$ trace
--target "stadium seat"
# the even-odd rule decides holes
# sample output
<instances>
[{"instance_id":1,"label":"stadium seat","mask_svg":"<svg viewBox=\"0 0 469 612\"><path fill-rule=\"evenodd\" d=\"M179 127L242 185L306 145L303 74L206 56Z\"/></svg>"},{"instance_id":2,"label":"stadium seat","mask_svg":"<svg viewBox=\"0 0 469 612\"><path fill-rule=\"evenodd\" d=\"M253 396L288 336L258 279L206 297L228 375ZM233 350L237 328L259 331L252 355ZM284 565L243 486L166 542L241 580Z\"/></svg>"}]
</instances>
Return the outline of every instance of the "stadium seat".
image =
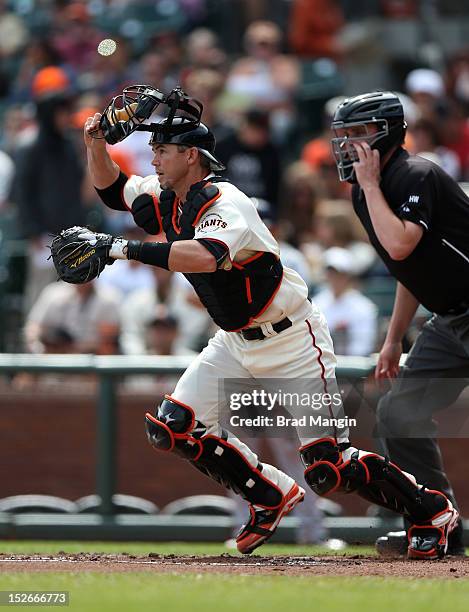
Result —
<instances>
[{"instance_id":1,"label":"stadium seat","mask_svg":"<svg viewBox=\"0 0 469 612\"><path fill-rule=\"evenodd\" d=\"M163 508L161 513L168 515L201 515L230 516L235 515L237 507L236 502L230 498L217 495L193 495L173 501Z\"/></svg>"},{"instance_id":2,"label":"stadium seat","mask_svg":"<svg viewBox=\"0 0 469 612\"><path fill-rule=\"evenodd\" d=\"M37 494L26 494L7 497L0 500L0 512L5 512L17 514L30 513L73 513L77 512L77 507L75 503L69 500L62 498L53 496Z\"/></svg>"},{"instance_id":3,"label":"stadium seat","mask_svg":"<svg viewBox=\"0 0 469 612\"><path fill-rule=\"evenodd\" d=\"M148 500L135 496L123 494L113 494L112 500L116 514L157 514L159 510L157 506ZM85 496L76 500L77 512L82 513L95 513L100 511L101 499L99 495L94 494Z\"/></svg>"}]
</instances>

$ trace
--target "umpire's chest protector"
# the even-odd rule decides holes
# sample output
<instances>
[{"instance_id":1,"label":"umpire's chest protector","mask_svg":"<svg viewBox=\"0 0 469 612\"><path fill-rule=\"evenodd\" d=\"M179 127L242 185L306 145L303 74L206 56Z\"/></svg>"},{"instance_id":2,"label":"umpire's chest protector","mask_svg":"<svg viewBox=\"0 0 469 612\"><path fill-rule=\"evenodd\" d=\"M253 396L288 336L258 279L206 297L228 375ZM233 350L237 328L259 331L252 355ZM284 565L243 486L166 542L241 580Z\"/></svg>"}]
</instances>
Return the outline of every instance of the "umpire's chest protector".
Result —
<instances>
[{"instance_id":1,"label":"umpire's chest protector","mask_svg":"<svg viewBox=\"0 0 469 612\"><path fill-rule=\"evenodd\" d=\"M201 301L217 325L227 331L237 331L247 326L269 306L282 280L283 269L281 263L273 253L261 252L242 262L232 262L231 270L218 270L211 273L188 273L184 274L193 287ZM194 239L195 227L204 213L210 208L221 195L216 183L222 180L214 178L209 181L203 181L192 186L182 207L172 190L164 190L160 195L160 210L163 228L168 242Z\"/></svg>"}]
</instances>

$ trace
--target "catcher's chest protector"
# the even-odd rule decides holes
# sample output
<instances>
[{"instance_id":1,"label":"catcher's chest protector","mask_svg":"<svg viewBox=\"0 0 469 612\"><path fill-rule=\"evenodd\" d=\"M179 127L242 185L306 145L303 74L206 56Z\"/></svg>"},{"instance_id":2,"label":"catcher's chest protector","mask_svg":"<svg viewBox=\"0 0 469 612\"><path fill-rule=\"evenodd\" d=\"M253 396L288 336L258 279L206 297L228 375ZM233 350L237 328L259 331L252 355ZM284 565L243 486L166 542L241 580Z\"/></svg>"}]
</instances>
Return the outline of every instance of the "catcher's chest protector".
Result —
<instances>
[{"instance_id":1,"label":"catcher's chest protector","mask_svg":"<svg viewBox=\"0 0 469 612\"><path fill-rule=\"evenodd\" d=\"M210 273L188 273L184 274L193 287L202 302L217 325L227 331L236 331L245 327L268 306L281 283L283 271L282 264L273 253L262 252L241 263L234 262L231 270L220 270ZM187 240L194 238L196 225L201 217L221 194L214 183L227 180L216 177L198 184L196 189L192 187L187 200L182 205L182 211L179 215L179 203L173 191L165 190L160 194L160 211L164 230L168 241Z\"/></svg>"}]
</instances>

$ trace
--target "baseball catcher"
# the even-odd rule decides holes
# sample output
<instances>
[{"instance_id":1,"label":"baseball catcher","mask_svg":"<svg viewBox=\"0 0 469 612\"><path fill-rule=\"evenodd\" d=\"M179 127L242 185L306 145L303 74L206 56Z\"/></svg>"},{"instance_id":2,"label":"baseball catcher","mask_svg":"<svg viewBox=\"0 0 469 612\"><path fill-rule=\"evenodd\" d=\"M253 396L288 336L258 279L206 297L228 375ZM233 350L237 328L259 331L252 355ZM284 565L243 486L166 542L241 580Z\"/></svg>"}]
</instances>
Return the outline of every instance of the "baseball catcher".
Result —
<instances>
[{"instance_id":1,"label":"baseball catcher","mask_svg":"<svg viewBox=\"0 0 469 612\"><path fill-rule=\"evenodd\" d=\"M166 242L140 242L74 229L70 247L59 244L53 256L61 278L82 282L114 259L131 259L183 273L220 329L182 376L171 395L167 395L155 412L145 415L147 439L157 451L177 454L203 473L241 495L249 503L249 518L236 539L239 552L250 553L273 534L282 518L304 499L304 490L288 475L261 460L233 433L220 425L218 414L223 401L219 394L219 380L234 378L249 381L265 378L298 380L311 397L335 392L335 357L325 318L308 299L306 283L293 271L282 266L278 244L260 218L250 198L218 174L224 167L216 157L214 135L201 121L202 105L176 88L167 97L147 86L135 86L112 101L104 112L86 120L84 135L91 178L105 206L132 214L137 224L150 234L165 234ZM418 485L415 478L379 455L351 447L347 425L336 423L335 415L341 410L325 402L319 413L326 418L320 428L298 431L307 484L321 496L337 491L352 492L406 516L412 525L409 532L408 553L411 558L438 558L445 554L448 536L459 515L444 494ZM104 145L126 137L137 129L150 131L155 175L146 177L126 176L109 156ZM157 123L145 123L159 104L169 108L168 116Z\"/></svg>"}]
</instances>

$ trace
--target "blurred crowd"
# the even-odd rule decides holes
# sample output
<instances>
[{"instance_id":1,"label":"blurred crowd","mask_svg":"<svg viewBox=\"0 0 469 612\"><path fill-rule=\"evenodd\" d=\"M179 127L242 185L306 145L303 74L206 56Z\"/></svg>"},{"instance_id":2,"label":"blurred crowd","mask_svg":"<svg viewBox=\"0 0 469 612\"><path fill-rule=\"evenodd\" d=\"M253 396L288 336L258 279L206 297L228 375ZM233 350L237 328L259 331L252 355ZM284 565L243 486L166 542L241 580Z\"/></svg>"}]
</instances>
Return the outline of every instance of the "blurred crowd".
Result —
<instances>
[{"instance_id":1,"label":"blurred crowd","mask_svg":"<svg viewBox=\"0 0 469 612\"><path fill-rule=\"evenodd\" d=\"M94 0L87 2L56 0L0 2L0 308L3 324L0 349L10 352L187 355L200 351L215 330L193 290L181 275L133 262L116 261L96 281L80 287L58 283L48 255L51 236L67 226L82 225L132 238L145 239L128 214L109 211L100 202L86 172L82 131L85 118L101 110L128 85L146 83L167 92L177 84L204 104L203 120L217 136L217 156L227 165L226 176L248 195L279 242L284 264L300 273L329 322L337 355L368 355L378 349L392 307L394 286L356 222L349 198L350 185L339 182L329 143L331 117L344 95L360 93L350 85L350 66L362 65L371 55L382 62L377 43L360 24L368 19L419 20L420 2L385 0L367 3L332 0L223 1L195 0L148 1ZM455 179L469 182L469 46L432 62L414 58L394 70L387 60L387 84L401 96L408 125L407 149L436 161ZM148 134L136 133L109 151L126 174L153 174ZM113 38L118 45L114 54L102 57L95 49L104 38ZM452 3L433 3L433 10L451 13ZM235 40L226 22L227 14L240 36ZM370 90L373 71L370 63Z\"/></svg>"}]
</instances>

